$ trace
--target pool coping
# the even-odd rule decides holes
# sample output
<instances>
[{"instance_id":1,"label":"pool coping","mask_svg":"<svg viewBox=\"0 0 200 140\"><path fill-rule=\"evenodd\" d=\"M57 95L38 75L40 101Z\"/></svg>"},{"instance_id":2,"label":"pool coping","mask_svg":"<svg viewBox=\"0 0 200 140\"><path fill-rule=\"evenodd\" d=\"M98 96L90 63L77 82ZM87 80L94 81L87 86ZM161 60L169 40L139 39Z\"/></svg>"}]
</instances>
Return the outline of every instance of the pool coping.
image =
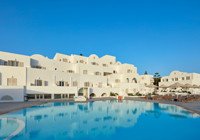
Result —
<instances>
[{"instance_id":1,"label":"pool coping","mask_svg":"<svg viewBox=\"0 0 200 140\"><path fill-rule=\"evenodd\" d=\"M106 97L108 98L98 98L88 99L87 101L83 101L79 102L80 101L66 100L48 100L32 101L28 101L30 104L27 104L26 106L26 102L13 102L18 104L22 103L23 105L17 108L9 109L3 112L0 112L0 117L5 115L19 111L24 109L29 108L36 106L42 105L42 104L58 102L67 103L86 103L96 101L100 101L113 100L117 100L111 97ZM195 115L195 116L200 117L200 110L195 109L187 106L183 104L189 104L191 103L186 103L176 102L160 100L148 100L142 99L138 97L125 97L124 101L125 100L128 100L142 102L159 103L163 104L167 104L174 105L186 111ZM1 103L0 106L1 108L1 105L4 103ZM200 108L200 104L199 102L199 106ZM12 101L11 105L13 103ZM33 103L32 105L31 103Z\"/></svg>"}]
</instances>

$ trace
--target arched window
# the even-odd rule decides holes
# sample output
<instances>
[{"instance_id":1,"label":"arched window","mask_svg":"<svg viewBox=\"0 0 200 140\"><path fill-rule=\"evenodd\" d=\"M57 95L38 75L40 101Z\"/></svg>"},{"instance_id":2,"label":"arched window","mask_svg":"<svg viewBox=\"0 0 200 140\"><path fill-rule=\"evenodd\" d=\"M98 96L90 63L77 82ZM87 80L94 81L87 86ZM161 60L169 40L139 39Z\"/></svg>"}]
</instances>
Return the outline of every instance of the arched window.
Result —
<instances>
[{"instance_id":1,"label":"arched window","mask_svg":"<svg viewBox=\"0 0 200 140\"><path fill-rule=\"evenodd\" d=\"M129 83L129 79L128 78L126 79L127 83Z\"/></svg>"},{"instance_id":2,"label":"arched window","mask_svg":"<svg viewBox=\"0 0 200 140\"><path fill-rule=\"evenodd\" d=\"M92 93L91 92L90 97L96 97L96 94L94 93Z\"/></svg>"},{"instance_id":3,"label":"arched window","mask_svg":"<svg viewBox=\"0 0 200 140\"><path fill-rule=\"evenodd\" d=\"M132 81L132 83L137 83L137 79L135 78L133 78Z\"/></svg>"},{"instance_id":4,"label":"arched window","mask_svg":"<svg viewBox=\"0 0 200 140\"><path fill-rule=\"evenodd\" d=\"M100 96L105 97L108 95L105 93L104 93Z\"/></svg>"}]
</instances>

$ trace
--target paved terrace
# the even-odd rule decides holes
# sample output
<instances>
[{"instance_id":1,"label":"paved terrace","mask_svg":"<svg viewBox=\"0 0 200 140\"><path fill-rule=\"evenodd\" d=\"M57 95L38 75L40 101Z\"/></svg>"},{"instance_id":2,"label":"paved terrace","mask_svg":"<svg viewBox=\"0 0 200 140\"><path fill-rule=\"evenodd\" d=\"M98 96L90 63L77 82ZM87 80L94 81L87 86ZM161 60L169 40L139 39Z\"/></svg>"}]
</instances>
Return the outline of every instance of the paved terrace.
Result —
<instances>
[{"instance_id":1,"label":"paved terrace","mask_svg":"<svg viewBox=\"0 0 200 140\"><path fill-rule=\"evenodd\" d=\"M42 100L23 102L14 102L0 103L0 115L7 114L5 113L10 113L27 108L40 105L45 103L56 102L74 102L74 100L72 99L70 100ZM138 97L125 97L125 100L141 101L146 102L158 103L171 104L176 105L182 107L188 111L192 113L196 113L200 115L200 101L197 101L190 103L175 102L162 100L148 100L142 99ZM86 102L96 101L109 100L115 99L111 97L106 97L104 98L96 98L87 100Z\"/></svg>"}]
</instances>

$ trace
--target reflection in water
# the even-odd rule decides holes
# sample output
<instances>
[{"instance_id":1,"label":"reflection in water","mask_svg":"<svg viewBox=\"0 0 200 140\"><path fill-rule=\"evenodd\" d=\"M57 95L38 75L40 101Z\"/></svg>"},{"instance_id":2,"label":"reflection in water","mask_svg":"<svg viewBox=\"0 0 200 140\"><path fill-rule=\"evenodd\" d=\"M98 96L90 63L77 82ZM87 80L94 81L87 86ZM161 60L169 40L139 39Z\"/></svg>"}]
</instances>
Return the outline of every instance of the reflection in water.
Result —
<instances>
[{"instance_id":1,"label":"reflection in water","mask_svg":"<svg viewBox=\"0 0 200 140\"><path fill-rule=\"evenodd\" d=\"M153 117L157 119L164 115L166 115L172 119L184 119L190 117L194 117L193 115L175 106L171 105L143 102L125 101L118 103L115 99L110 101L102 101L86 103L50 103L31 108L18 112L10 114L6 116L2 116L2 118L9 117L17 118L24 121L26 125L25 129L14 139L54 139L79 138L90 137L94 138L99 135L111 136L115 134L117 128L132 128L136 125L139 118L143 115L148 115ZM0 120L0 131L7 125L2 126L2 120ZM8 124L13 122L3 122Z\"/></svg>"}]
</instances>

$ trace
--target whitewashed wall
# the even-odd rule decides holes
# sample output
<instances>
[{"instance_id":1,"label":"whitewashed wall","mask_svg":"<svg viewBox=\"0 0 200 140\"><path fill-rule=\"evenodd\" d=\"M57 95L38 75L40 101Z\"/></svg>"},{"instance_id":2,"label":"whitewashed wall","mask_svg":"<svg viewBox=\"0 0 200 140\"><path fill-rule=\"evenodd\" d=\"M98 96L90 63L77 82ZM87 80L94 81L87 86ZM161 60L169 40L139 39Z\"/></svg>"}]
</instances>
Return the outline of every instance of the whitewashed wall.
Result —
<instances>
[{"instance_id":1,"label":"whitewashed wall","mask_svg":"<svg viewBox=\"0 0 200 140\"><path fill-rule=\"evenodd\" d=\"M24 87L22 86L14 86L10 87L6 86L0 86L0 102L23 102L24 100ZM6 99L3 99L4 98ZM7 99L9 100L6 100Z\"/></svg>"}]
</instances>

